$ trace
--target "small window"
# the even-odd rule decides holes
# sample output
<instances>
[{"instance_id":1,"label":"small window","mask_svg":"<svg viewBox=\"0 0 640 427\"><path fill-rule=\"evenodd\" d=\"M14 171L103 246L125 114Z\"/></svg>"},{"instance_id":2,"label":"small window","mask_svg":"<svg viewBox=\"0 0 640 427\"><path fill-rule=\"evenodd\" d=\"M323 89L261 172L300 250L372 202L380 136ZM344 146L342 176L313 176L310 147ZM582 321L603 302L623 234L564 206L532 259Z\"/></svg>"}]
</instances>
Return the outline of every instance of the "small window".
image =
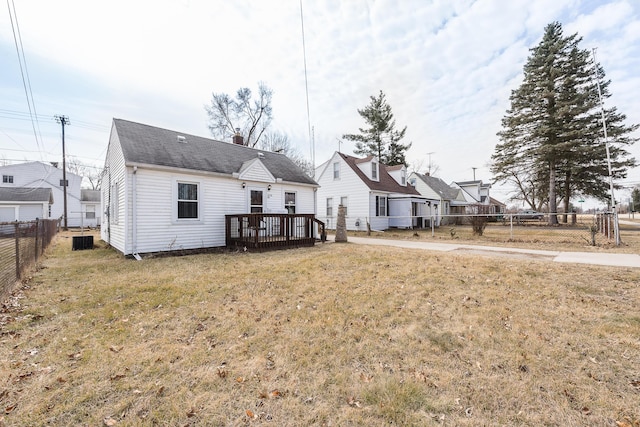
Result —
<instances>
[{"instance_id":1,"label":"small window","mask_svg":"<svg viewBox=\"0 0 640 427\"><path fill-rule=\"evenodd\" d=\"M348 199L346 196L342 196L340 200L341 205L344 207L344 212L346 218L348 216L347 211L347 205Z\"/></svg>"},{"instance_id":2,"label":"small window","mask_svg":"<svg viewBox=\"0 0 640 427\"><path fill-rule=\"evenodd\" d=\"M119 218L119 185L117 182L113 184L112 188L110 204L110 212L109 212L111 220L114 224L118 224Z\"/></svg>"},{"instance_id":3,"label":"small window","mask_svg":"<svg viewBox=\"0 0 640 427\"><path fill-rule=\"evenodd\" d=\"M372 168L371 172L372 180L378 180L378 163L376 162L372 162Z\"/></svg>"},{"instance_id":4,"label":"small window","mask_svg":"<svg viewBox=\"0 0 640 427\"><path fill-rule=\"evenodd\" d=\"M376 216L387 216L387 198L383 196L376 196Z\"/></svg>"},{"instance_id":5,"label":"small window","mask_svg":"<svg viewBox=\"0 0 640 427\"><path fill-rule=\"evenodd\" d=\"M3 175L3 183L8 183L10 184L14 182L14 176L12 175Z\"/></svg>"},{"instance_id":6,"label":"small window","mask_svg":"<svg viewBox=\"0 0 640 427\"><path fill-rule=\"evenodd\" d=\"M178 182L178 216L177 214L178 219L198 219L198 184Z\"/></svg>"},{"instance_id":7,"label":"small window","mask_svg":"<svg viewBox=\"0 0 640 427\"><path fill-rule=\"evenodd\" d=\"M87 205L86 207L85 214L85 218L88 219L95 219L95 205Z\"/></svg>"},{"instance_id":8,"label":"small window","mask_svg":"<svg viewBox=\"0 0 640 427\"><path fill-rule=\"evenodd\" d=\"M334 164L333 162L333 176L334 180L339 179L340 179L340 164L339 162L335 162Z\"/></svg>"},{"instance_id":9,"label":"small window","mask_svg":"<svg viewBox=\"0 0 640 427\"><path fill-rule=\"evenodd\" d=\"M296 212L296 193L294 192L285 192L285 208L289 214L295 214Z\"/></svg>"},{"instance_id":10,"label":"small window","mask_svg":"<svg viewBox=\"0 0 640 427\"><path fill-rule=\"evenodd\" d=\"M326 216L328 217L332 217L333 215L333 199L331 198L327 198L326 201Z\"/></svg>"},{"instance_id":11,"label":"small window","mask_svg":"<svg viewBox=\"0 0 640 427\"><path fill-rule=\"evenodd\" d=\"M61 187L64 186L68 187L69 183L69 182L70 181L61 179L59 183L59 184Z\"/></svg>"},{"instance_id":12,"label":"small window","mask_svg":"<svg viewBox=\"0 0 640 427\"><path fill-rule=\"evenodd\" d=\"M407 171L403 170L401 172L401 184L402 186L406 186L406 172Z\"/></svg>"}]
</instances>

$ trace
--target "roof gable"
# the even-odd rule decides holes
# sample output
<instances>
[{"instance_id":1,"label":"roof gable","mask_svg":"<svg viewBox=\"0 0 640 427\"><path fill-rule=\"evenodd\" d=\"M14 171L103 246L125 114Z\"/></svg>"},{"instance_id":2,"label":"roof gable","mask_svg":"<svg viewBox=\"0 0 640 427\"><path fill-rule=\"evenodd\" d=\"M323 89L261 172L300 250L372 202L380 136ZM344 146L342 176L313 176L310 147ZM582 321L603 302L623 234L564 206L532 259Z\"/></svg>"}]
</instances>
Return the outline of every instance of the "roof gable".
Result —
<instances>
[{"instance_id":1,"label":"roof gable","mask_svg":"<svg viewBox=\"0 0 640 427\"><path fill-rule=\"evenodd\" d=\"M436 177L415 173L415 176L421 180L435 192L444 200L456 200L458 197L460 192L459 189L453 188L447 184L441 179Z\"/></svg>"},{"instance_id":2,"label":"roof gable","mask_svg":"<svg viewBox=\"0 0 640 427\"><path fill-rule=\"evenodd\" d=\"M114 118L114 130L117 134L123 153L126 165L151 165L230 175L239 174L246 163L259 157L261 162L274 179L280 179L284 182L289 182L313 185L318 185L315 181L304 173L292 160L282 154L251 148L142 124Z\"/></svg>"},{"instance_id":3,"label":"roof gable","mask_svg":"<svg viewBox=\"0 0 640 427\"><path fill-rule=\"evenodd\" d=\"M402 186L388 173L387 168L380 164L382 167L379 168L378 181L374 181L368 178L358 166L358 163L362 163L363 159L359 159L355 157L346 155L342 153L338 153L339 155L345 162L371 190L390 193L397 193L415 195L420 196L420 194L413 186Z\"/></svg>"},{"instance_id":4,"label":"roof gable","mask_svg":"<svg viewBox=\"0 0 640 427\"><path fill-rule=\"evenodd\" d=\"M239 179L244 179L256 181L273 182L277 181L274 176L273 176L259 158L255 158L244 162L240 169L239 175Z\"/></svg>"}]
</instances>

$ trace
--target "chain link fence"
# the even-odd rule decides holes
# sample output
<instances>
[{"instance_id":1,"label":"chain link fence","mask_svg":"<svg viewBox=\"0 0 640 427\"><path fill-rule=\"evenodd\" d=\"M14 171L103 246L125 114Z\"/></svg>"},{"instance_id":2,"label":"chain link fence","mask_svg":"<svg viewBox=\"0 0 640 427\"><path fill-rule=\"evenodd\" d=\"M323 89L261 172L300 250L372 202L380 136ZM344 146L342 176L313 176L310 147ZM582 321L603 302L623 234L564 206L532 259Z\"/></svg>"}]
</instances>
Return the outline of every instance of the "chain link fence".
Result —
<instances>
[{"instance_id":1,"label":"chain link fence","mask_svg":"<svg viewBox=\"0 0 640 427\"><path fill-rule=\"evenodd\" d=\"M28 268L37 263L38 259L43 253L59 230L59 220L39 220L24 222L8 222L0 223L0 302L5 301L12 291L14 286Z\"/></svg>"},{"instance_id":2,"label":"chain link fence","mask_svg":"<svg viewBox=\"0 0 640 427\"><path fill-rule=\"evenodd\" d=\"M458 239L482 242L507 242L531 244L538 244L552 249L554 244L565 244L570 246L601 245L616 245L614 221L614 213L587 214L561 213L556 214L558 224L549 225L549 213L524 214L520 213L505 214L462 214L426 217L413 216L409 217L387 217L389 224L397 223L412 224L412 227L389 227L385 229L376 229L375 224L380 223L380 217L372 218L346 218L348 231L383 231L387 234L394 230L408 229L417 234L445 240ZM622 243L640 241L640 227L630 227L620 226ZM319 218L328 222L330 230L335 228L336 218Z\"/></svg>"}]
</instances>

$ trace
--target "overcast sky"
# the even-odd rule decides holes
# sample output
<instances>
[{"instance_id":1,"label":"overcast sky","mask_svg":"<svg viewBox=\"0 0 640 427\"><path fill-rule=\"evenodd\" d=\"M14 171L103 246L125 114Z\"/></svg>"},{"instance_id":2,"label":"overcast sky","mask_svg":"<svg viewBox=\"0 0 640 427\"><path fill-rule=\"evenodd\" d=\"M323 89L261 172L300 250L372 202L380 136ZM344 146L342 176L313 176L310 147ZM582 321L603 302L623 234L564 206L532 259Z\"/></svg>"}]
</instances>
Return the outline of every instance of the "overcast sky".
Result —
<instances>
[{"instance_id":1,"label":"overcast sky","mask_svg":"<svg viewBox=\"0 0 640 427\"><path fill-rule=\"evenodd\" d=\"M201 136L210 136L204 106L210 102L212 91L233 94L242 86L256 91L259 80L273 89L273 129L286 133L301 153L310 158L300 0L189 0L31 1L9 0L7 6L14 5L21 39L30 83L26 91L33 98L38 120L32 125L8 7L0 10L0 159L61 161L61 130L53 115L67 115L71 123L66 129L66 154L100 167L104 161L112 118L121 118ZM344 133L354 133L366 124L358 114L381 89L386 95L399 127L407 126L406 141L414 143L406 159L424 171L430 161L439 168L437 175L448 182L470 180L475 176L489 183L492 178L488 167L511 91L519 85L529 50L540 42L545 25L559 20L566 34L580 33L583 49L597 48L597 58L612 81L608 106L614 105L628 117L627 124L640 123L640 3L635 0L384 0L303 1L310 121L314 131L316 165L326 161L339 147L338 140ZM636 167L622 185L640 184L640 172ZM494 185L492 196L506 201L506 189ZM344 143L340 151L353 155L353 144ZM640 160L640 144L630 150Z\"/></svg>"}]
</instances>

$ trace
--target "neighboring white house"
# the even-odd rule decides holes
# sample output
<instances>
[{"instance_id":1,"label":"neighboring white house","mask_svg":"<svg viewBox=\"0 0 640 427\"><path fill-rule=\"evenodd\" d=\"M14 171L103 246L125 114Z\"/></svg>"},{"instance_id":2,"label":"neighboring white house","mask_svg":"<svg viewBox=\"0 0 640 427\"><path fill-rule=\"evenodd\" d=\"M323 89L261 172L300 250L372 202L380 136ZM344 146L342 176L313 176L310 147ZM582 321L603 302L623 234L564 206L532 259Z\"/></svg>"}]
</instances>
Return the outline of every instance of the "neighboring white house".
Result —
<instances>
[{"instance_id":1,"label":"neighboring white house","mask_svg":"<svg viewBox=\"0 0 640 427\"><path fill-rule=\"evenodd\" d=\"M81 207L82 216L81 225L85 227L97 228L100 224L101 214L101 190L81 189Z\"/></svg>"},{"instance_id":2,"label":"neighboring white house","mask_svg":"<svg viewBox=\"0 0 640 427\"><path fill-rule=\"evenodd\" d=\"M346 226L348 230L366 230L368 222L372 230L384 230L392 227L403 228L420 227L424 226L423 218L430 218L433 200L421 196L415 188L407 184L407 174L406 167L402 165L390 167L383 165L374 157L359 158L335 152L329 160L316 168L316 178L320 187L318 191L318 218L326 223L328 228L336 228L338 206L343 205L346 209Z\"/></svg>"},{"instance_id":3,"label":"neighboring white house","mask_svg":"<svg viewBox=\"0 0 640 427\"><path fill-rule=\"evenodd\" d=\"M214 140L119 119L113 119L102 184L102 203L105 208L102 213L101 238L123 254L131 254L225 246L225 215L248 213L253 212L315 214L317 183L307 175L285 155Z\"/></svg>"},{"instance_id":4,"label":"neighboring white house","mask_svg":"<svg viewBox=\"0 0 640 427\"><path fill-rule=\"evenodd\" d=\"M54 165L40 162L29 162L18 164L0 166L0 174L2 178L0 188L11 188L15 189L24 188L33 188L51 189L53 200L50 210L48 210L46 218L62 218L64 214L64 202L63 171ZM67 204L68 226L73 227L80 227L82 218L81 189L82 177L67 171L66 175L67 187Z\"/></svg>"},{"instance_id":5,"label":"neighboring white house","mask_svg":"<svg viewBox=\"0 0 640 427\"><path fill-rule=\"evenodd\" d=\"M424 174L413 172L409 177L410 184L415 187L418 192L429 199L435 199L435 209L436 215L434 219L436 227L442 224L449 224L453 222L452 215L465 214L465 208L469 203L465 198L463 192L460 188L452 187L445 183L442 179Z\"/></svg>"},{"instance_id":6,"label":"neighboring white house","mask_svg":"<svg viewBox=\"0 0 640 427\"><path fill-rule=\"evenodd\" d=\"M6 187L0 187L0 222L27 221L32 221L36 219L48 219L50 208L54 202L51 188L38 188L18 187L14 188Z\"/></svg>"},{"instance_id":7,"label":"neighboring white house","mask_svg":"<svg viewBox=\"0 0 640 427\"><path fill-rule=\"evenodd\" d=\"M461 189L465 198L468 202L467 213L477 213L476 210L478 206L487 206L488 213L494 213L499 214L504 213L506 205L499 201L490 197L490 192L491 184L482 182L481 180L472 180L474 181L452 182L451 186Z\"/></svg>"}]
</instances>

